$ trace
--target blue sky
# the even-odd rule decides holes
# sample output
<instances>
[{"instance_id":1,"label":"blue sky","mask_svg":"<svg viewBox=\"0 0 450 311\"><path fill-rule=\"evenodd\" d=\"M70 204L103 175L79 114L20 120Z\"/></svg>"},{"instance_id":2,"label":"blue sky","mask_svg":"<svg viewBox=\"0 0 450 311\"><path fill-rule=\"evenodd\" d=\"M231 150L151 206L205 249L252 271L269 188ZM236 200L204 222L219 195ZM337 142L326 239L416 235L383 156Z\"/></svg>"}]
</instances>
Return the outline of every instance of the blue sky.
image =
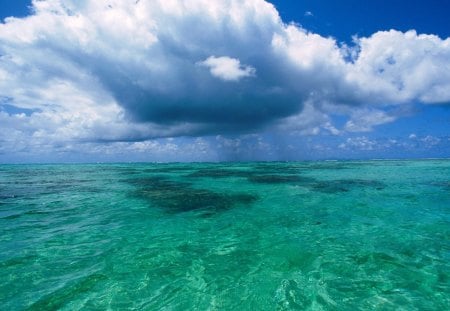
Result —
<instances>
[{"instance_id":1,"label":"blue sky","mask_svg":"<svg viewBox=\"0 0 450 311\"><path fill-rule=\"evenodd\" d=\"M3 19L10 16L21 17L27 16L30 12L29 7L31 5L31 1L27 0L17 0L13 1L7 0L2 0L1 3L0 1L1 5L0 17Z\"/></svg>"},{"instance_id":2,"label":"blue sky","mask_svg":"<svg viewBox=\"0 0 450 311\"><path fill-rule=\"evenodd\" d=\"M450 157L450 26L447 20L450 4L439 0L419 1L330 1L296 0L272 1L273 6L263 0L227 1L174 1L167 4L151 1L112 0L108 2L59 0L32 2L0 0L0 103L0 162L173 161L286 160Z\"/></svg>"},{"instance_id":3,"label":"blue sky","mask_svg":"<svg viewBox=\"0 0 450 311\"><path fill-rule=\"evenodd\" d=\"M393 29L404 31L414 29L418 32L436 34L444 38L450 37L450 30L448 23L448 15L450 11L450 2L440 0L385 0L369 1L347 0L336 1L328 0L305 0L301 1L295 0L272 1L285 21L295 21L301 23L305 28L323 35L336 37L341 41L349 41L353 35L364 36L369 36L377 31Z\"/></svg>"}]
</instances>

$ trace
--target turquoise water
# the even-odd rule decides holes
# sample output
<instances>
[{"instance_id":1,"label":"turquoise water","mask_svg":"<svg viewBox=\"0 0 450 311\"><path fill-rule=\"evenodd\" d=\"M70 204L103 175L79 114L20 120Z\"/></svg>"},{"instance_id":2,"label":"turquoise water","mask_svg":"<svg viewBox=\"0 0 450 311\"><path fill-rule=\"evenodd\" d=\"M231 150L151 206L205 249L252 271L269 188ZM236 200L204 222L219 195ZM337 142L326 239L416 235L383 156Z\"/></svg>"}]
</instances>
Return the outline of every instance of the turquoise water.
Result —
<instances>
[{"instance_id":1,"label":"turquoise water","mask_svg":"<svg viewBox=\"0 0 450 311\"><path fill-rule=\"evenodd\" d=\"M0 303L2 310L123 310L449 310L450 303L450 160L424 160L419 161L311 162L277 163L40 165L1 165L0 170Z\"/></svg>"}]
</instances>

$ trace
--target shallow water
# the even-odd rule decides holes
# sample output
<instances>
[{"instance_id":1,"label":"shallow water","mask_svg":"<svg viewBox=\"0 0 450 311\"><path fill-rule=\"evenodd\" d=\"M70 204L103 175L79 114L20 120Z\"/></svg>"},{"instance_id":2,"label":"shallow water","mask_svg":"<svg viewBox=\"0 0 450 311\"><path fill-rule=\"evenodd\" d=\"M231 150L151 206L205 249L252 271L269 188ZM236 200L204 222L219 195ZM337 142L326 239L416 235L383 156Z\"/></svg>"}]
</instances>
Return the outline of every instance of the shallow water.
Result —
<instances>
[{"instance_id":1,"label":"shallow water","mask_svg":"<svg viewBox=\"0 0 450 311\"><path fill-rule=\"evenodd\" d=\"M77 310L81 309L204 310L369 310L377 309L432 310L450 310L450 160L424 160L419 161L298 162L286 163L152 164L32 165L1 165L0 170L0 303L2 310Z\"/></svg>"}]
</instances>

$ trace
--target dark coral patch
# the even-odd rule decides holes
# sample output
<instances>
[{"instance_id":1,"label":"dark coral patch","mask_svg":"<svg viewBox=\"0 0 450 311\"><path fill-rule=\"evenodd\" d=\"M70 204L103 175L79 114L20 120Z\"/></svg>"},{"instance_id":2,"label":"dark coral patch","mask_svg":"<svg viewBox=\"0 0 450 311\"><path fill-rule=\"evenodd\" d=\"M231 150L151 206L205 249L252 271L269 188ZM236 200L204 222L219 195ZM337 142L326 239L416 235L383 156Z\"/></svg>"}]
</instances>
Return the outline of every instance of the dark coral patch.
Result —
<instances>
[{"instance_id":1,"label":"dark coral patch","mask_svg":"<svg viewBox=\"0 0 450 311\"><path fill-rule=\"evenodd\" d=\"M257 175L253 176L250 176L248 179L249 181L254 183L271 184L293 183L305 183L307 184L315 181L315 179L309 177L305 177L296 175Z\"/></svg>"},{"instance_id":2,"label":"dark coral patch","mask_svg":"<svg viewBox=\"0 0 450 311\"><path fill-rule=\"evenodd\" d=\"M168 212L174 213L198 210L203 210L210 214L230 209L236 205L247 205L252 203L257 200L257 196L249 194L239 193L219 193L205 189L194 188L189 183L181 182L165 179L160 176L155 176L142 179L133 180L132 183L138 186L138 190L134 193L140 197L148 200L153 204L164 209Z\"/></svg>"},{"instance_id":3,"label":"dark coral patch","mask_svg":"<svg viewBox=\"0 0 450 311\"><path fill-rule=\"evenodd\" d=\"M141 172L146 173L170 173L177 172L192 171L194 167L190 166L172 165L164 165L160 164L162 165L153 166L149 168L147 168L141 171Z\"/></svg>"},{"instance_id":4,"label":"dark coral patch","mask_svg":"<svg viewBox=\"0 0 450 311\"><path fill-rule=\"evenodd\" d=\"M220 178L245 178L252 183L271 184L294 183L310 183L316 181L313 178L296 175L293 174L298 170L297 168L290 170L292 171L280 169L276 172L271 171L271 169L249 170L226 169L218 168L213 169L205 169L199 170L188 175L188 177L213 178L215 179Z\"/></svg>"},{"instance_id":5,"label":"dark coral patch","mask_svg":"<svg viewBox=\"0 0 450 311\"><path fill-rule=\"evenodd\" d=\"M369 188L379 190L385 189L385 185L381 182L372 180L350 179L344 179L342 180L320 181L313 184L312 186L312 190L324 193L333 193L348 192L355 189L365 188Z\"/></svg>"},{"instance_id":6,"label":"dark coral patch","mask_svg":"<svg viewBox=\"0 0 450 311\"><path fill-rule=\"evenodd\" d=\"M260 173L269 174L269 173L276 174L276 173L281 174L295 174L304 169L308 167L304 165L296 163L296 164L287 163L283 163L279 162L281 163L260 163L255 165L254 168L256 170Z\"/></svg>"},{"instance_id":7,"label":"dark coral patch","mask_svg":"<svg viewBox=\"0 0 450 311\"><path fill-rule=\"evenodd\" d=\"M432 182L431 185L434 186L441 188L441 189L446 191L450 191L450 181L441 181L439 182Z\"/></svg>"},{"instance_id":8,"label":"dark coral patch","mask_svg":"<svg viewBox=\"0 0 450 311\"><path fill-rule=\"evenodd\" d=\"M263 171L297 171L302 170L309 167L309 164L306 162L255 162L248 166L250 167L254 170Z\"/></svg>"},{"instance_id":9,"label":"dark coral patch","mask_svg":"<svg viewBox=\"0 0 450 311\"><path fill-rule=\"evenodd\" d=\"M310 163L306 168L309 170L343 170L352 168L353 164L351 165L345 163L339 162L335 162L332 161L328 162L318 162Z\"/></svg>"},{"instance_id":10,"label":"dark coral patch","mask_svg":"<svg viewBox=\"0 0 450 311\"><path fill-rule=\"evenodd\" d=\"M191 185L188 183L181 182L169 180L164 176L160 175L150 175L152 176L147 176L127 179L126 182L127 182L135 186L142 187L149 187L158 189L161 188L168 188L168 189L172 188L176 189L178 187L185 187Z\"/></svg>"}]
</instances>

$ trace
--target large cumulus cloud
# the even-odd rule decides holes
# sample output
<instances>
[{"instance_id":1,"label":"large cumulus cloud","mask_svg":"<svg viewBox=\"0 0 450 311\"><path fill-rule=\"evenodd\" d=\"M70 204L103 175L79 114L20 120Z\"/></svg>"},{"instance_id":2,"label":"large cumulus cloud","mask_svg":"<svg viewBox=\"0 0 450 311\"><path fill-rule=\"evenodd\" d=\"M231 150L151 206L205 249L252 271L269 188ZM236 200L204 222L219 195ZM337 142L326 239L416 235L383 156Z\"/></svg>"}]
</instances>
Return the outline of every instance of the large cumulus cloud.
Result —
<instances>
[{"instance_id":1,"label":"large cumulus cloud","mask_svg":"<svg viewBox=\"0 0 450 311\"><path fill-rule=\"evenodd\" d=\"M294 130L305 133L312 132L320 126L334 133L339 133L330 122L329 114L338 111L358 120L350 120L346 127L352 131L365 130L374 125L396 119L383 113L383 107L414 102L429 103L445 103L450 101L450 39L445 40L433 35L422 35L412 31L404 33L393 30L376 33L367 38L356 38L351 46L344 45L281 20L274 6L263 0L104 0L33 0L33 15L22 19L10 18L0 25L0 106L27 109L30 113L15 113L5 108L0 109L1 127L14 134L2 134L1 141L23 141L35 144L53 141L136 141L159 137L255 132L272 127L281 130ZM356 124L374 119L364 115L368 111L381 117L364 127Z\"/></svg>"}]
</instances>

